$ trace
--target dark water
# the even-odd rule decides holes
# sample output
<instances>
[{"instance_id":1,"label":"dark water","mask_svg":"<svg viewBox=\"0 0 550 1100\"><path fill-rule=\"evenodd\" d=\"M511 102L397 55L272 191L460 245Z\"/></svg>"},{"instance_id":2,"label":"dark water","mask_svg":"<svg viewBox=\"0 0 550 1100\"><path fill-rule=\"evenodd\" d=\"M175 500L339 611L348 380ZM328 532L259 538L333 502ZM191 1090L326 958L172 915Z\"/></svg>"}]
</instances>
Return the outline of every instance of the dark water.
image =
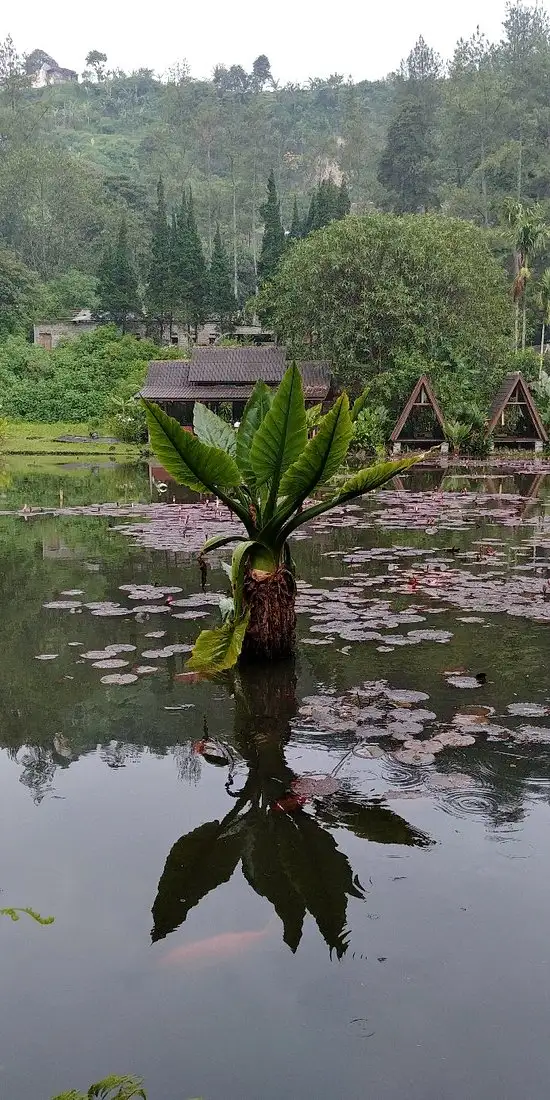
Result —
<instances>
[{"instance_id":1,"label":"dark water","mask_svg":"<svg viewBox=\"0 0 550 1100\"><path fill-rule=\"evenodd\" d=\"M222 569L212 569L204 603L194 557L185 550L192 528L183 523L159 551L114 528L133 521L100 514L22 514L0 518L1 600L0 906L31 906L56 923L1 920L0 1096L15 1100L40 1100L114 1072L144 1075L150 1100L279 1100L280 1096L388 1100L539 1100L548 1092L550 983L548 920L550 905L550 693L548 623L550 478L484 472L443 478L437 471L415 474L397 491L321 525L294 545L302 586L297 663L212 684L181 681L186 654L142 655L192 641L200 627L216 620L211 594L225 589ZM147 469L117 467L13 472L1 508L39 507L73 506L110 500L126 506L151 499ZM416 741L474 728L475 743L438 750L431 763L402 763L403 742L383 734L409 728L418 714ZM119 644L137 648L109 655L128 664L104 669L80 654ZM170 606L163 591L135 601L121 584L182 588ZM218 766L200 752L205 736L225 746L233 764ZM472 688L452 687L451 672L485 681ZM107 600L127 609L126 615L104 615ZM417 630L442 632L443 640L410 637ZM102 683L102 676L136 676L127 684ZM42 606L59 599L75 603L74 610Z\"/></svg>"}]
</instances>

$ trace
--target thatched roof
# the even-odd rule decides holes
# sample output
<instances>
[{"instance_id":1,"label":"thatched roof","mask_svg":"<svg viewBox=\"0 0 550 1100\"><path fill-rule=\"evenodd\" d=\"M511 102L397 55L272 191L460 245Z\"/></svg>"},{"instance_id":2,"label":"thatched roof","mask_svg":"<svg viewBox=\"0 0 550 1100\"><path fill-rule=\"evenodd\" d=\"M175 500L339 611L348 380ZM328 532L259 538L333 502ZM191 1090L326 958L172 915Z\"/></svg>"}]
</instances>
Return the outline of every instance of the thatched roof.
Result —
<instances>
[{"instance_id":1,"label":"thatched roof","mask_svg":"<svg viewBox=\"0 0 550 1100\"><path fill-rule=\"evenodd\" d=\"M417 381L390 436L392 442L398 442L405 426L413 409L419 407L424 409L430 407L442 432L444 427L444 419L439 405L427 376L423 374ZM422 442L430 442L430 439L423 439Z\"/></svg>"},{"instance_id":2,"label":"thatched roof","mask_svg":"<svg viewBox=\"0 0 550 1100\"><path fill-rule=\"evenodd\" d=\"M521 440L540 440L546 443L549 437L540 417L527 383L520 372L510 373L505 377L492 403L489 415L487 431L489 435L494 431L500 418L508 406L522 406L533 426L533 434L529 436L522 435ZM513 441L520 438L511 433L506 437Z\"/></svg>"}]
</instances>

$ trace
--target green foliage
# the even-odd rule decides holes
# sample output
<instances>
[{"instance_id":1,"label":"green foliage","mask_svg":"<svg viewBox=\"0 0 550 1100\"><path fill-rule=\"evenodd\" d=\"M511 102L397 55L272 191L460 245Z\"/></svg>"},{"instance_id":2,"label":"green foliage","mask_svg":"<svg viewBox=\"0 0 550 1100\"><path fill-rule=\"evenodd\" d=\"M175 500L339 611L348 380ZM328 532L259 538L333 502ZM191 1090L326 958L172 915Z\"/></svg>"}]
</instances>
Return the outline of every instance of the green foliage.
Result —
<instances>
[{"instance_id":1,"label":"green foliage","mask_svg":"<svg viewBox=\"0 0 550 1100\"><path fill-rule=\"evenodd\" d=\"M142 1079L132 1076L112 1075L90 1086L87 1092L83 1093L76 1090L72 1090L56 1096L51 1100L134 1100L134 1098L141 1098L147 1100Z\"/></svg>"},{"instance_id":2,"label":"green foliage","mask_svg":"<svg viewBox=\"0 0 550 1100\"><path fill-rule=\"evenodd\" d=\"M337 220L347 215L350 211L350 203L348 189L344 179L339 187L334 181L331 174L319 183L311 198L308 212L301 225L300 232L293 234L304 237L313 231L324 227L332 221ZM292 229L289 236L293 236ZM293 225L295 215L293 213Z\"/></svg>"},{"instance_id":3,"label":"green foliage","mask_svg":"<svg viewBox=\"0 0 550 1100\"><path fill-rule=\"evenodd\" d=\"M472 424L459 421L446 421L444 424L444 435L446 440L451 446L453 453L458 454L471 437L473 429Z\"/></svg>"},{"instance_id":4,"label":"green foliage","mask_svg":"<svg viewBox=\"0 0 550 1100\"><path fill-rule=\"evenodd\" d=\"M352 443L352 450L362 451L368 454L377 454L383 451L389 434L389 420L387 410L378 404L361 410L354 424L354 431Z\"/></svg>"},{"instance_id":5,"label":"green foliage","mask_svg":"<svg viewBox=\"0 0 550 1100\"><path fill-rule=\"evenodd\" d=\"M115 246L106 250L98 271L98 282L99 310L111 320L121 326L124 333L128 317L140 313L141 304L138 292L137 277L131 261L128 243L128 232L126 220L124 217L121 221Z\"/></svg>"},{"instance_id":6,"label":"green foliage","mask_svg":"<svg viewBox=\"0 0 550 1100\"><path fill-rule=\"evenodd\" d=\"M0 915L9 917L12 921L16 922L20 920L20 914L26 914L37 923L44 926L54 923L55 918L51 916L47 917L43 917L36 911L29 907L21 907L13 908L9 907L0 909Z\"/></svg>"},{"instance_id":7,"label":"green foliage","mask_svg":"<svg viewBox=\"0 0 550 1100\"><path fill-rule=\"evenodd\" d=\"M221 419L201 406L195 407L194 425L197 435L193 436L153 404L145 402L152 446L159 460L174 479L196 491L208 491L218 496L242 521L249 539L221 536L211 539L203 548L202 554L238 540L233 556L231 575L233 607L219 628L201 633L187 667L196 672L220 672L237 663L249 624L252 629L252 606L247 603L247 578L272 578L282 570L291 570L288 538L299 526L318 515L387 483L394 475L410 468L421 456L410 455L400 460L373 465L355 475L322 501L305 507L307 498L334 478L346 457L354 430L347 394L343 393L320 421L316 435L308 441L305 406L300 373L295 363L286 372L273 397L263 381L258 382L246 407L237 434Z\"/></svg>"},{"instance_id":8,"label":"green foliage","mask_svg":"<svg viewBox=\"0 0 550 1100\"><path fill-rule=\"evenodd\" d=\"M173 310L173 257L169 230L163 181L161 176L157 184L157 206L152 231L151 249L145 303L148 314L155 320L158 326L161 341L165 324Z\"/></svg>"},{"instance_id":9,"label":"green foliage","mask_svg":"<svg viewBox=\"0 0 550 1100\"><path fill-rule=\"evenodd\" d=\"M208 275L208 300L209 312L219 319L222 329L227 319L231 318L236 308L236 304L232 286L228 256L222 242L219 225L217 225Z\"/></svg>"},{"instance_id":10,"label":"green foliage","mask_svg":"<svg viewBox=\"0 0 550 1100\"><path fill-rule=\"evenodd\" d=\"M267 185L267 195L265 203L260 207L260 212L264 225L264 231L260 256L258 266L258 273L262 282L271 278L276 271L286 246L286 241L281 219L280 205L277 193L273 169L269 175Z\"/></svg>"},{"instance_id":11,"label":"green foliage","mask_svg":"<svg viewBox=\"0 0 550 1100\"><path fill-rule=\"evenodd\" d=\"M38 298L38 288L36 280L32 273L20 262L14 254L0 247L0 339L10 334L23 334L28 327Z\"/></svg>"},{"instance_id":12,"label":"green foliage","mask_svg":"<svg viewBox=\"0 0 550 1100\"><path fill-rule=\"evenodd\" d=\"M278 272L261 294L259 304L269 311L278 334L298 354L307 356L313 339L317 357L331 359L341 380L360 379L363 383L385 371L384 384L395 387L403 404L403 363L416 359L416 381L420 362L435 364L443 375L454 372L457 361L463 361L473 384L482 394L494 392L509 353L513 315L504 275L491 255L484 231L470 224L438 215L374 215L335 222L292 247L284 258Z\"/></svg>"},{"instance_id":13,"label":"green foliage","mask_svg":"<svg viewBox=\"0 0 550 1100\"><path fill-rule=\"evenodd\" d=\"M64 341L51 351L29 344L21 338L11 337L0 343L0 385L3 397L3 411L6 416L16 419L49 422L64 420L87 421L107 415L112 411L111 401L114 396L127 400L141 388L149 359L172 358L182 355L179 349L158 348L152 343L129 335L121 336L113 326L102 326L73 340Z\"/></svg>"},{"instance_id":14,"label":"green foliage","mask_svg":"<svg viewBox=\"0 0 550 1100\"><path fill-rule=\"evenodd\" d=\"M34 312L37 320L48 321L67 320L76 312L86 308L94 312L99 304L97 291L98 281L95 276L70 268L65 274L59 275L43 284L39 287L39 297Z\"/></svg>"}]
</instances>

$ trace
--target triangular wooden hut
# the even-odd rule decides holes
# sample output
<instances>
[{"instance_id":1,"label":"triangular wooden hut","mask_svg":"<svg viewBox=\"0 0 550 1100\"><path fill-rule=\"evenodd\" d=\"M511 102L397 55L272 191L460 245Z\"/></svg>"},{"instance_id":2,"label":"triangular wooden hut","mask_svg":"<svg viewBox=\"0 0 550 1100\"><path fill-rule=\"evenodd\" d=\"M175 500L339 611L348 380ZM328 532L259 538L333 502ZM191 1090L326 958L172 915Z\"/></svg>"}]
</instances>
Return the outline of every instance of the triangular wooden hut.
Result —
<instances>
[{"instance_id":1,"label":"triangular wooden hut","mask_svg":"<svg viewBox=\"0 0 550 1100\"><path fill-rule=\"evenodd\" d=\"M548 442L549 437L541 419L528 386L521 373L517 372L506 376L494 399L489 413L487 434L492 437L495 443L504 445L533 444L537 446Z\"/></svg>"},{"instance_id":2,"label":"triangular wooden hut","mask_svg":"<svg viewBox=\"0 0 550 1100\"><path fill-rule=\"evenodd\" d=\"M430 445L440 443L444 438L444 419L439 405L427 376L423 374L418 380L391 434L390 439L392 443L398 444L402 443L420 445Z\"/></svg>"}]
</instances>

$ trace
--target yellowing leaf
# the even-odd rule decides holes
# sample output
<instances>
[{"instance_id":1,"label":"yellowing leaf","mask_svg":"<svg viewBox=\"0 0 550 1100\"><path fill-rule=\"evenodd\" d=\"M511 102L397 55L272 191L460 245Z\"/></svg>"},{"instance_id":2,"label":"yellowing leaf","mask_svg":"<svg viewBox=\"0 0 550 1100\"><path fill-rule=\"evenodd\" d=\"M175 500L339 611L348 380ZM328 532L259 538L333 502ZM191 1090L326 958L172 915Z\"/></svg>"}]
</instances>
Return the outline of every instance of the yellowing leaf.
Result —
<instances>
[{"instance_id":1,"label":"yellowing leaf","mask_svg":"<svg viewBox=\"0 0 550 1100\"><path fill-rule=\"evenodd\" d=\"M238 662L249 620L249 611L237 621L228 621L218 628L201 632L195 644L192 655L186 663L186 668L193 672L220 672L233 667Z\"/></svg>"}]
</instances>

